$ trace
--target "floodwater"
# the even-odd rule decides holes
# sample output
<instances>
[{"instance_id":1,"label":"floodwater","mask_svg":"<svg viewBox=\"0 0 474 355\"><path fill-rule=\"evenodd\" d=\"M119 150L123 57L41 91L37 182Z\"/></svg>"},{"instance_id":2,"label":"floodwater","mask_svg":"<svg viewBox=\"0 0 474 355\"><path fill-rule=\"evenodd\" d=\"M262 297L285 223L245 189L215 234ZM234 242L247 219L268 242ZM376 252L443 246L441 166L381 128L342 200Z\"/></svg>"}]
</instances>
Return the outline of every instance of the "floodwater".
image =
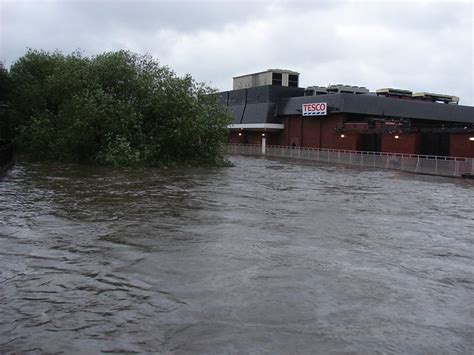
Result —
<instances>
[{"instance_id":1,"label":"floodwater","mask_svg":"<svg viewBox=\"0 0 474 355\"><path fill-rule=\"evenodd\" d=\"M0 182L0 352L67 353L130 352L199 353L473 353L474 347L474 181L414 175L395 172L232 156L234 167L217 169L151 170L141 171L18 163Z\"/></svg>"}]
</instances>

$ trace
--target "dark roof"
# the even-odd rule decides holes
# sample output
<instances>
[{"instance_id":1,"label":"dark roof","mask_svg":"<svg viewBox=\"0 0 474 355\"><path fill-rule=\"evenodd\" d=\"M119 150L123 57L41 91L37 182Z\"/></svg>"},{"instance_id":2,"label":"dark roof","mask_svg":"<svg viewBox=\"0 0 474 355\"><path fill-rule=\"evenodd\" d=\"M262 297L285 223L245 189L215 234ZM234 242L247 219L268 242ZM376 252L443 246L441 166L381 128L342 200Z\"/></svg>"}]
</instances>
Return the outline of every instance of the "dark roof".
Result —
<instances>
[{"instance_id":1,"label":"dark roof","mask_svg":"<svg viewBox=\"0 0 474 355\"><path fill-rule=\"evenodd\" d=\"M281 100L278 105L277 115L301 115L302 103L319 102L327 102L330 112L333 111L378 116L407 118L433 120L452 122L474 123L474 107L468 106L438 103L415 100L411 100L371 95L343 94L332 94L330 95L324 95L300 97L295 97Z\"/></svg>"},{"instance_id":2,"label":"dark roof","mask_svg":"<svg viewBox=\"0 0 474 355\"><path fill-rule=\"evenodd\" d=\"M304 96L304 89L269 85L252 88L233 90L219 93L220 101L229 108L233 115L233 124L244 123L281 123L282 116L291 115L301 115L302 103L323 102L328 102L329 112L340 112L384 117L407 118L451 122L474 123L474 107L468 106L395 98L366 94L349 94L345 93L311 96Z\"/></svg>"},{"instance_id":3,"label":"dark roof","mask_svg":"<svg viewBox=\"0 0 474 355\"><path fill-rule=\"evenodd\" d=\"M233 119L232 124L249 123L279 123L282 121L276 116L278 103L281 99L304 94L304 89L298 88L275 86L268 85L258 87L228 91L219 93L219 98L222 103L227 106L233 115Z\"/></svg>"}]
</instances>

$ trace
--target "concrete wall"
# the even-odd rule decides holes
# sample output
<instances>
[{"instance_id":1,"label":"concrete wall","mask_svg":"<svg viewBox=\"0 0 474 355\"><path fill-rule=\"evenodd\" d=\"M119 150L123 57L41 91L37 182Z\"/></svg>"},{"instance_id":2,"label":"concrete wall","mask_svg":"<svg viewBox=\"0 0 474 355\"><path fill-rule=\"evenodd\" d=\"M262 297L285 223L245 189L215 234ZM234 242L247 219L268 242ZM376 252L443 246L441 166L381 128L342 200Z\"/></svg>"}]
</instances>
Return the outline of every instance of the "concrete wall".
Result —
<instances>
[{"instance_id":1,"label":"concrete wall","mask_svg":"<svg viewBox=\"0 0 474 355\"><path fill-rule=\"evenodd\" d=\"M233 79L233 90L240 89L244 89L248 88L268 85L272 85L272 72L265 72L261 73L255 74L250 74L245 76L239 77Z\"/></svg>"},{"instance_id":2,"label":"concrete wall","mask_svg":"<svg viewBox=\"0 0 474 355\"><path fill-rule=\"evenodd\" d=\"M273 73L277 73L282 74L282 86L288 86L289 82L289 75L298 75L294 72L289 73L284 71L269 71L271 72L266 72L251 74L245 76L237 77L233 79L233 90L269 85L273 85L272 84Z\"/></svg>"},{"instance_id":3,"label":"concrete wall","mask_svg":"<svg viewBox=\"0 0 474 355\"><path fill-rule=\"evenodd\" d=\"M248 76L236 78L233 79L233 90L243 89L250 88L252 85L252 75L248 75Z\"/></svg>"}]
</instances>

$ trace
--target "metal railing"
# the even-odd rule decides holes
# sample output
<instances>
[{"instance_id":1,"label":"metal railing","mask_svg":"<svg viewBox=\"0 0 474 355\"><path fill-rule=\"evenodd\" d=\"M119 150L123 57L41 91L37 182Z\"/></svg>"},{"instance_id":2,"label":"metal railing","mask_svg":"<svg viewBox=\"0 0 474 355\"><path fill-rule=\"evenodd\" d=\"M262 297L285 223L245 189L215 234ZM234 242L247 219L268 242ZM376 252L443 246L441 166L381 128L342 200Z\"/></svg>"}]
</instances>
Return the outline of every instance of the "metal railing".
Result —
<instances>
[{"instance_id":1,"label":"metal railing","mask_svg":"<svg viewBox=\"0 0 474 355\"><path fill-rule=\"evenodd\" d=\"M14 161L13 148L13 144L7 144L3 145L0 145L0 173L7 169L12 165Z\"/></svg>"},{"instance_id":2,"label":"metal railing","mask_svg":"<svg viewBox=\"0 0 474 355\"><path fill-rule=\"evenodd\" d=\"M459 177L463 175L474 175L474 158L450 157L392 153L359 151L328 149L284 146L266 146L265 156L334 163L376 168L391 169L410 172L443 176L452 176ZM227 154L262 155L262 145L226 144Z\"/></svg>"}]
</instances>

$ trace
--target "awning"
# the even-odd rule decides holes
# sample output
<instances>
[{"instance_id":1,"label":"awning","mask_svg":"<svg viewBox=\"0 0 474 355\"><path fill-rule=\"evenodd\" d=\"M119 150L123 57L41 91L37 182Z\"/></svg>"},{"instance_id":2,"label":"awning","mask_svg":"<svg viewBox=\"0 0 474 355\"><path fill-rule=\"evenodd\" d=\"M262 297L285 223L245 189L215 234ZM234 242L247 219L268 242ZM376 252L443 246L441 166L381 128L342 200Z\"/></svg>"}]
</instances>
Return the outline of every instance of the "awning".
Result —
<instances>
[{"instance_id":1,"label":"awning","mask_svg":"<svg viewBox=\"0 0 474 355\"><path fill-rule=\"evenodd\" d=\"M235 130L266 131L277 131L285 129L283 124L269 123L249 123L247 124L231 124L226 127L231 130Z\"/></svg>"}]
</instances>

